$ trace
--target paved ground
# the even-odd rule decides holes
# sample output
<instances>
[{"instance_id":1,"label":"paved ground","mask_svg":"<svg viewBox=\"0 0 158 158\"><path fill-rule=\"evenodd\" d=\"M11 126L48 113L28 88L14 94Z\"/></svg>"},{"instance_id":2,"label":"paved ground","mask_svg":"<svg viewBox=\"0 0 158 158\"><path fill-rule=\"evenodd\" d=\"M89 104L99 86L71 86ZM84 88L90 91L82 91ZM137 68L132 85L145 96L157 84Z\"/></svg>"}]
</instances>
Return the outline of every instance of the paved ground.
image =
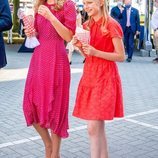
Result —
<instances>
[{"instance_id":1,"label":"paved ground","mask_svg":"<svg viewBox=\"0 0 158 158\"><path fill-rule=\"evenodd\" d=\"M106 123L106 128L109 146L109 158L158 158L158 65L151 63L153 57L140 57L138 52L134 57L132 63L118 63L119 68L122 79L123 87L125 110L125 116L123 119L112 121ZM32 127L26 127L26 126L22 111L22 99L25 80L31 55L31 53L16 53L20 45L13 45L15 46L7 45L7 50L8 66L0 70L0 158L44 158L44 150L41 139L39 137ZM68 139L64 139L62 145L62 158L89 158L89 144L87 136L86 125L84 121L75 118L71 116L77 87L82 71L83 64L82 63L82 57L75 53L73 56L73 61L71 67L72 72L70 106L70 136Z\"/></svg>"}]
</instances>

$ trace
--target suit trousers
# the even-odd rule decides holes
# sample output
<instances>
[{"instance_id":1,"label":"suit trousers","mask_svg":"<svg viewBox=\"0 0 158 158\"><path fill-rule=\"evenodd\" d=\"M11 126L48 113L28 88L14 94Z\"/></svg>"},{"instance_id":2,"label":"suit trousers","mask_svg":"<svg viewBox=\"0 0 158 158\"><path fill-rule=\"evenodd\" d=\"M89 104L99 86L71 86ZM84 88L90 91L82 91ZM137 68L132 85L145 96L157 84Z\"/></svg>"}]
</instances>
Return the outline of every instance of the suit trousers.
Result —
<instances>
[{"instance_id":1,"label":"suit trousers","mask_svg":"<svg viewBox=\"0 0 158 158\"><path fill-rule=\"evenodd\" d=\"M129 27L126 27L124 34L124 38L125 46L128 57L128 58L132 59L134 48L134 35L135 35L131 29L130 25Z\"/></svg>"}]
</instances>

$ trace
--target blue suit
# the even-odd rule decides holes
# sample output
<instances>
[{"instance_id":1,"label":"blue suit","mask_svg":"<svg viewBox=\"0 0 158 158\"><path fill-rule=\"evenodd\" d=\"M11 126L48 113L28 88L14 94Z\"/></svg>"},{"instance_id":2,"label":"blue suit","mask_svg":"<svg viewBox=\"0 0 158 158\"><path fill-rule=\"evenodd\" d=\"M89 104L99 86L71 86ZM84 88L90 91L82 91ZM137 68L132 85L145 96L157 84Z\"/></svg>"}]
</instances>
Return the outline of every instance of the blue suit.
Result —
<instances>
[{"instance_id":1,"label":"blue suit","mask_svg":"<svg viewBox=\"0 0 158 158\"><path fill-rule=\"evenodd\" d=\"M136 31L139 31L140 33L140 22L139 11L135 8L131 7L130 18L130 26L128 27L126 26L127 22L127 9L126 6L122 13L122 17L121 24L124 34L124 40L126 48L126 51L128 55L128 58L132 59L134 47L134 37L136 33Z\"/></svg>"},{"instance_id":2,"label":"blue suit","mask_svg":"<svg viewBox=\"0 0 158 158\"><path fill-rule=\"evenodd\" d=\"M7 30L11 29L12 25L12 21L10 9L8 2L8 0L0 0L0 68L4 67L7 63L5 49L4 43L3 36L2 32Z\"/></svg>"},{"instance_id":3,"label":"blue suit","mask_svg":"<svg viewBox=\"0 0 158 158\"><path fill-rule=\"evenodd\" d=\"M121 12L118 6L113 7L111 10L111 14L110 12L111 17L112 17L116 20L121 24L122 16Z\"/></svg>"}]
</instances>

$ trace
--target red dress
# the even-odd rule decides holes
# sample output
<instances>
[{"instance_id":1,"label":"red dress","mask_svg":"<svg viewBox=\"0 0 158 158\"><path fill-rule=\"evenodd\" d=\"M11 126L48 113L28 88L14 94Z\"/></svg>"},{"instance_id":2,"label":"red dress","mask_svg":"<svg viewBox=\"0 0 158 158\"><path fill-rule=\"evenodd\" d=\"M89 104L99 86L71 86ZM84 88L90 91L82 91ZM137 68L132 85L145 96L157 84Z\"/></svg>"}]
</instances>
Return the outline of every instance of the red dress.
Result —
<instances>
[{"instance_id":1,"label":"red dress","mask_svg":"<svg viewBox=\"0 0 158 158\"><path fill-rule=\"evenodd\" d=\"M93 56L88 56L84 65L83 75L80 81L78 89L76 101L74 110L73 115L80 118L88 120L111 120L115 117L123 117L123 105L122 90L120 78L117 66L115 62L106 60L104 59ZM114 52L114 47L112 42L112 38L116 37L123 38L123 35L121 27L115 20L109 17L106 29L101 29L103 17L96 22L92 19L90 27L90 45L99 50L106 52Z\"/></svg>"},{"instance_id":2,"label":"red dress","mask_svg":"<svg viewBox=\"0 0 158 158\"><path fill-rule=\"evenodd\" d=\"M45 128L49 128L56 134L64 138L69 136L67 131L68 127L68 111L69 97L70 75L70 70L69 63L66 52L64 41L59 35L49 21L42 16L37 14L35 18L35 27L38 33L38 38L40 45L36 47L32 57L25 86L25 90L23 104L23 109L26 120L28 126L34 123L39 123L41 127ZM74 33L75 33L76 21L76 13L75 6L73 2L69 0L67 0L64 4L63 8L59 11L53 10L53 5L45 4L58 19L62 23Z\"/></svg>"}]
</instances>

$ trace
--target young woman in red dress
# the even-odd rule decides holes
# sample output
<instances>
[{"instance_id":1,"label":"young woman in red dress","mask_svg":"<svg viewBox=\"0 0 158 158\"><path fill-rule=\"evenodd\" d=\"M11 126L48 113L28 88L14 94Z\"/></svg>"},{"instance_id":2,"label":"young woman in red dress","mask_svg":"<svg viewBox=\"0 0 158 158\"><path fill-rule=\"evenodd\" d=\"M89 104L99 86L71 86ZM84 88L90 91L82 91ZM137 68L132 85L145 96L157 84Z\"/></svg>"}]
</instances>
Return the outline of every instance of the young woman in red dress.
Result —
<instances>
[{"instance_id":1,"label":"young woman in red dress","mask_svg":"<svg viewBox=\"0 0 158 158\"><path fill-rule=\"evenodd\" d=\"M108 158L107 142L105 133L104 124L104 120L111 120L115 117L124 117L123 106L122 90L120 78L117 66L115 62L123 62L125 58L125 53L123 41L123 33L120 25L113 18L109 16L108 11L106 7L106 0L83 0L85 10L88 14L90 18L87 24L87 28L89 28L90 34L90 44L84 43L78 40L76 36L75 36L73 41L74 45L78 47L84 53L86 57L83 74L79 84L76 100L75 107L73 113L73 115L79 118L87 120L88 124L88 132L90 140L91 152L91 158Z\"/></svg>"},{"instance_id":2,"label":"young woman in red dress","mask_svg":"<svg viewBox=\"0 0 158 158\"><path fill-rule=\"evenodd\" d=\"M75 32L76 24L76 11L74 2L70 0L37 0L35 7L35 27L40 45L36 47L32 56L26 82L23 105L24 114L28 126L33 125L41 137L44 143L46 153L44 158L59 158L60 156L59 152L60 148L61 138L68 138L68 113L69 97L70 75L70 68L65 46L64 41L70 42ZM32 36L34 33L29 28L25 28L25 32L27 36ZM49 128L51 132L51 135L48 130Z\"/></svg>"}]
</instances>

